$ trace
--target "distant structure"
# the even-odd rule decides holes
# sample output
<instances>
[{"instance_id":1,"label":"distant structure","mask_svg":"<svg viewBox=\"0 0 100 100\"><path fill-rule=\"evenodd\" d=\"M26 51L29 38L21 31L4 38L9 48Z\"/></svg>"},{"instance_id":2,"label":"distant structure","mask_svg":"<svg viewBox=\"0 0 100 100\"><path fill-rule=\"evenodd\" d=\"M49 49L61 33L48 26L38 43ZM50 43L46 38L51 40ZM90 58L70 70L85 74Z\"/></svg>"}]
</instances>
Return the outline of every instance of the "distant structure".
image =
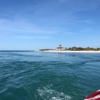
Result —
<instances>
[{"instance_id":1,"label":"distant structure","mask_svg":"<svg viewBox=\"0 0 100 100\"><path fill-rule=\"evenodd\" d=\"M39 51L49 51L54 50L56 49L39 49Z\"/></svg>"},{"instance_id":2,"label":"distant structure","mask_svg":"<svg viewBox=\"0 0 100 100\"><path fill-rule=\"evenodd\" d=\"M72 46L72 50L75 50L73 51L77 50L77 48L75 45L73 48Z\"/></svg>"},{"instance_id":3,"label":"distant structure","mask_svg":"<svg viewBox=\"0 0 100 100\"><path fill-rule=\"evenodd\" d=\"M57 48L58 52L59 51L65 50L64 49L60 44Z\"/></svg>"}]
</instances>

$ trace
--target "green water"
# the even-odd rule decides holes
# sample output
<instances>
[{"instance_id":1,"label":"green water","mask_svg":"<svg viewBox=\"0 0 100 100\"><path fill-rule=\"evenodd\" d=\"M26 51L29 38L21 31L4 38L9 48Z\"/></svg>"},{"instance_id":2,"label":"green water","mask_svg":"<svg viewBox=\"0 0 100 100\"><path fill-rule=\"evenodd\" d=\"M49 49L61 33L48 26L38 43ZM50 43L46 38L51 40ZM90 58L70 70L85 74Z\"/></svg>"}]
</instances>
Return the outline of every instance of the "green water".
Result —
<instances>
[{"instance_id":1,"label":"green water","mask_svg":"<svg viewBox=\"0 0 100 100\"><path fill-rule=\"evenodd\" d=\"M100 54L98 53L52 53L32 52L10 52L5 51L7 52L0 52L0 100L83 100L86 96L100 88Z\"/></svg>"}]
</instances>

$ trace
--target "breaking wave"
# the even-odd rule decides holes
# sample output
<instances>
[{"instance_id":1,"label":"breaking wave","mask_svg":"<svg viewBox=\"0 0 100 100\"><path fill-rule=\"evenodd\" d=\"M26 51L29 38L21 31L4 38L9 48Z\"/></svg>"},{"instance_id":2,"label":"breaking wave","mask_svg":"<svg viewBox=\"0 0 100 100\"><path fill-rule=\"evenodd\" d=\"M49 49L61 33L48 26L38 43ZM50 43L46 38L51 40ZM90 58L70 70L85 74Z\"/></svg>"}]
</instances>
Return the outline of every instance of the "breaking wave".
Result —
<instances>
[{"instance_id":1,"label":"breaking wave","mask_svg":"<svg viewBox=\"0 0 100 100\"><path fill-rule=\"evenodd\" d=\"M39 95L41 98L41 99L46 100L71 100L71 96L68 95L63 93L64 92L59 92L55 90L51 89L49 88L51 87L46 86L48 87L45 87L37 89L37 91Z\"/></svg>"}]
</instances>

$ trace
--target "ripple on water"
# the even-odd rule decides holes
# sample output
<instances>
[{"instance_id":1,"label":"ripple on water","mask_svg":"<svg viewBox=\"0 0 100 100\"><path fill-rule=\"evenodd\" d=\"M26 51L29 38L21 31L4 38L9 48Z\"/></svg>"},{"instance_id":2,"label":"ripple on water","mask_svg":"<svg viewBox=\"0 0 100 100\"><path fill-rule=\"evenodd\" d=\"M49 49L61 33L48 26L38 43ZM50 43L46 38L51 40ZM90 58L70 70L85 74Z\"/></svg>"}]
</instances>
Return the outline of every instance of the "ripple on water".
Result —
<instances>
[{"instance_id":1,"label":"ripple on water","mask_svg":"<svg viewBox=\"0 0 100 100\"><path fill-rule=\"evenodd\" d=\"M39 87L36 89L35 94L36 95L33 95L34 93L33 91L35 90L31 88L29 92L30 92L30 99L33 100L33 99L38 100L72 100L71 96L68 95L62 92L60 92L56 90L49 88L53 85L49 86L45 86L41 88ZM34 99L34 97L35 97L35 98Z\"/></svg>"},{"instance_id":2,"label":"ripple on water","mask_svg":"<svg viewBox=\"0 0 100 100\"><path fill-rule=\"evenodd\" d=\"M8 88L1 92L0 95L0 100L29 100L29 97L27 92L24 88L20 87L19 88L15 87L8 87Z\"/></svg>"},{"instance_id":3,"label":"ripple on water","mask_svg":"<svg viewBox=\"0 0 100 100\"><path fill-rule=\"evenodd\" d=\"M0 55L0 100L82 100L88 95L94 91L96 91L100 86L100 74L99 76L100 70L100 54L92 54L64 53L59 53L61 54L55 53L37 53L29 52L31 53L15 52L1 52Z\"/></svg>"}]
</instances>

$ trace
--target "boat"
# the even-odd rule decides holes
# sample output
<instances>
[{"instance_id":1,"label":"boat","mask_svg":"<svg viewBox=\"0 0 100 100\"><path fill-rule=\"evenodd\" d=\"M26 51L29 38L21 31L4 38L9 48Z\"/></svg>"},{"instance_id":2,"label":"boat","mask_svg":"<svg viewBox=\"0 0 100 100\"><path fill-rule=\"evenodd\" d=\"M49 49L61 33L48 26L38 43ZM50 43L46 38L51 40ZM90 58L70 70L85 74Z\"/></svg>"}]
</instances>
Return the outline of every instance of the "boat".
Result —
<instances>
[{"instance_id":1,"label":"boat","mask_svg":"<svg viewBox=\"0 0 100 100\"><path fill-rule=\"evenodd\" d=\"M100 90L97 90L97 91L91 94L84 99L85 100L100 100Z\"/></svg>"}]
</instances>

